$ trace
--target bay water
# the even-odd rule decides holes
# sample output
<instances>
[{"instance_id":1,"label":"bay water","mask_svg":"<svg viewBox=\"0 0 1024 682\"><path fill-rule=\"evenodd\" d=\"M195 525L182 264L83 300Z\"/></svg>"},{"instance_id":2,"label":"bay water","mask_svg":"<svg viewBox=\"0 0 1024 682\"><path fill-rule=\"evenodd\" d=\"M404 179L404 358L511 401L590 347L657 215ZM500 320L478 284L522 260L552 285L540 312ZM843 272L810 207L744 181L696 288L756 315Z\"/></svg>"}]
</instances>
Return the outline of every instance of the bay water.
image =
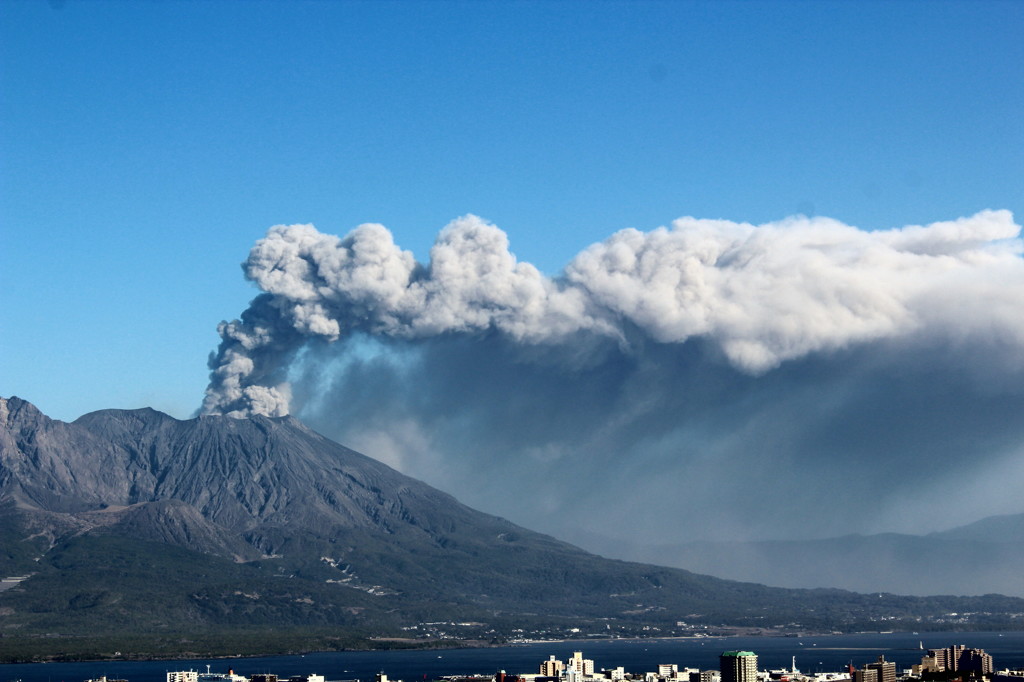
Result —
<instances>
[{"instance_id":1,"label":"bay water","mask_svg":"<svg viewBox=\"0 0 1024 682\"><path fill-rule=\"evenodd\" d=\"M804 672L842 671L849 663L859 667L882 656L896 662L898 671L919 662L925 650L959 644L982 649L993 656L995 668L1024 668L1024 632L979 632L971 633L896 633L790 637L744 637L681 639L607 640L548 642L488 648L314 653L303 655L263 657L172 660L18 664L0 664L0 682L78 682L103 676L135 682L164 682L166 671L187 670L226 672L230 669L239 674L273 673L286 680L289 676L314 673L324 675L327 680L358 680L372 682L377 672L384 672L392 680L419 682L447 675L489 675L503 669L509 673L536 673L541 662L552 655L564 661L577 650L595 661L595 669L622 667L629 673L656 671L659 664L676 664L681 668L718 669L718 655L727 650L751 650L759 656L759 669L789 668L795 655L797 668Z\"/></svg>"}]
</instances>

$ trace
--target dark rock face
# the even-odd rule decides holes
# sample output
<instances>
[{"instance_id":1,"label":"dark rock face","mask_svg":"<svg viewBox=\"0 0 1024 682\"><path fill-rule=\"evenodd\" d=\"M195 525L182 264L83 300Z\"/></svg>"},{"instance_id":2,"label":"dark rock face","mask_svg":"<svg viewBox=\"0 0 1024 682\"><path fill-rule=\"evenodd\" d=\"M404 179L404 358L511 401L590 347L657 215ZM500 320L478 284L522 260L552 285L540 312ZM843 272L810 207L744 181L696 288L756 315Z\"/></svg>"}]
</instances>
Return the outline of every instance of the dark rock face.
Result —
<instances>
[{"instance_id":1,"label":"dark rock face","mask_svg":"<svg viewBox=\"0 0 1024 682\"><path fill-rule=\"evenodd\" d=\"M0 401L0 465L0 494L30 508L56 512L79 512L99 508L113 499L122 499L135 481L147 473L132 463L124 450L115 443L75 425L49 419L31 404L17 398Z\"/></svg>"},{"instance_id":2,"label":"dark rock face","mask_svg":"<svg viewBox=\"0 0 1024 682\"><path fill-rule=\"evenodd\" d=\"M236 562L257 562L279 574L348 587L373 595L397 596L412 602L538 605L550 596L587 598L595 580L581 578L575 567L590 563L599 567L597 600L607 600L607 594L650 584L638 564L623 573L622 564L594 557L572 546L464 506L446 494L323 437L291 417L238 419L217 416L180 421L150 409L97 411L68 424L50 419L22 399L0 400L0 519L5 537L32 538L43 552L73 538L123 538L182 548ZM698 582L709 579L675 571Z\"/></svg>"},{"instance_id":3,"label":"dark rock face","mask_svg":"<svg viewBox=\"0 0 1024 682\"><path fill-rule=\"evenodd\" d=\"M988 626L1001 627L1024 608L1024 600L1004 598L915 598L858 594L836 590L789 590L717 579L677 569L609 560L469 508L447 495L325 438L291 418L204 417L181 421L150 409L97 411L70 423L51 420L25 400L0 398L0 575L33 575L0 595L0 631L89 633L96 628L172 631L196 627L299 627L311 624L393 634L406 625L439 620L502 620L510 631L521 622L590 622L606 629L610 618L624 627L674 626L678 619L760 626L800 622L811 628L865 628L882 616L933 617L954 611L997 614Z\"/></svg>"},{"instance_id":4,"label":"dark rock face","mask_svg":"<svg viewBox=\"0 0 1024 682\"><path fill-rule=\"evenodd\" d=\"M239 559L280 553L282 544L296 535L334 539L355 531L390 537L395 544L449 546L460 529L471 530L476 542L508 546L508 538L526 536L546 544L562 544L460 505L454 498L314 433L295 419L258 417L243 420L216 416L180 421L153 410L104 410L88 414L69 424L49 419L28 402L15 398L0 401L0 477L0 496L14 501L22 511L66 515L65 522L76 528L104 528L106 532L148 539Z\"/></svg>"}]
</instances>

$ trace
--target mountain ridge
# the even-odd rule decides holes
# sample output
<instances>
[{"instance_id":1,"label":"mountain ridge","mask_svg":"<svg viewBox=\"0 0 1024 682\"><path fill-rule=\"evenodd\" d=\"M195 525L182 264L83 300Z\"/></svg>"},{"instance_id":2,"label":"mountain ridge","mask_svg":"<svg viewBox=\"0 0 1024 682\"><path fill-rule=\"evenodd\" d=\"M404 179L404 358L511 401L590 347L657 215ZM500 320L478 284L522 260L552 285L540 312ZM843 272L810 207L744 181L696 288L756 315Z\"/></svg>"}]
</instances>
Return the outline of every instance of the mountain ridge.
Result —
<instances>
[{"instance_id":1,"label":"mountain ridge","mask_svg":"<svg viewBox=\"0 0 1024 682\"><path fill-rule=\"evenodd\" d=\"M834 587L861 592L885 592L916 595L941 594L948 585L962 585L962 593L979 595L993 592L1024 598L1024 525L1024 514L991 516L963 526L921 535L898 533L856 534L811 540L719 541L702 541L635 549L631 554L636 561L652 560L698 572L712 572L724 578L784 587Z\"/></svg>"},{"instance_id":2,"label":"mountain ridge","mask_svg":"<svg viewBox=\"0 0 1024 682\"><path fill-rule=\"evenodd\" d=\"M884 621L887 630L904 621L917 629L954 627L943 613L976 613L975 627L1013 627L1012 614L1024 612L1024 600L997 596L978 598L863 595L834 589L792 590L726 580L674 568L607 559L463 505L453 497L330 440L290 417L237 419L213 415L182 421L150 409L96 411L69 423L51 420L28 402L13 397L0 404L0 574L32 576L0 594L0 630L25 634L59 632L77 638L101 625L119 633L127 621L150 634L200 629L211 634L242 627L246 632L319 627L368 636L396 635L438 620L480 622L478 636L503 637L526 626L539 633L586 628L604 634L678 633L724 626L763 629L863 629Z\"/></svg>"},{"instance_id":3,"label":"mountain ridge","mask_svg":"<svg viewBox=\"0 0 1024 682\"><path fill-rule=\"evenodd\" d=\"M1024 543L1024 513L1004 514L985 517L974 522L946 530L929 533L927 537L946 539L973 539L987 542Z\"/></svg>"}]
</instances>

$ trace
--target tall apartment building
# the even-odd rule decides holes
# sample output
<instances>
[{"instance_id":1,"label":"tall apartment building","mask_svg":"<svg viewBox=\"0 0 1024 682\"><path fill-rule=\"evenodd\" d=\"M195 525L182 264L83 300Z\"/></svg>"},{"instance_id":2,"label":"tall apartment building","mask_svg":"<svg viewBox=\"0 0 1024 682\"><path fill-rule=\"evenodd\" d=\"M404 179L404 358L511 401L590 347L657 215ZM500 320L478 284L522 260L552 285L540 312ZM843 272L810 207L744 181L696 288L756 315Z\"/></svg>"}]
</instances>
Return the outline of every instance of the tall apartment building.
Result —
<instances>
[{"instance_id":1,"label":"tall apartment building","mask_svg":"<svg viewBox=\"0 0 1024 682\"><path fill-rule=\"evenodd\" d=\"M576 651L573 656L566 663L566 668L575 670L578 674L586 677L590 677L594 675L594 661L590 659L584 659L581 651Z\"/></svg>"},{"instance_id":2,"label":"tall apartment building","mask_svg":"<svg viewBox=\"0 0 1024 682\"><path fill-rule=\"evenodd\" d=\"M993 663L991 655L980 649L968 649L963 645L955 645L942 649L930 649L927 656L922 658L921 664L913 666L915 674L963 671L976 674L978 676L993 672Z\"/></svg>"},{"instance_id":3,"label":"tall apartment building","mask_svg":"<svg viewBox=\"0 0 1024 682\"><path fill-rule=\"evenodd\" d=\"M884 656L879 656L878 662L866 664L863 669L854 671L853 676L853 682L896 682L896 666L895 662L886 661Z\"/></svg>"},{"instance_id":4,"label":"tall apartment building","mask_svg":"<svg viewBox=\"0 0 1024 682\"><path fill-rule=\"evenodd\" d=\"M876 670L871 670L866 668L861 669L857 669L852 672L852 682L879 682L878 678L878 674Z\"/></svg>"},{"instance_id":5,"label":"tall apartment building","mask_svg":"<svg viewBox=\"0 0 1024 682\"><path fill-rule=\"evenodd\" d=\"M556 659L554 655L551 655L548 660L544 661L540 664L539 674L542 676L551 677L559 677L564 669L564 665L562 661Z\"/></svg>"},{"instance_id":6,"label":"tall apartment building","mask_svg":"<svg viewBox=\"0 0 1024 682\"><path fill-rule=\"evenodd\" d=\"M994 672L992 656L979 649L967 649L961 653L958 662L958 670L974 673L981 675L989 674Z\"/></svg>"},{"instance_id":7,"label":"tall apartment building","mask_svg":"<svg viewBox=\"0 0 1024 682\"><path fill-rule=\"evenodd\" d=\"M755 653L748 651L728 651L721 653L720 658L721 682L757 682L757 657Z\"/></svg>"}]
</instances>

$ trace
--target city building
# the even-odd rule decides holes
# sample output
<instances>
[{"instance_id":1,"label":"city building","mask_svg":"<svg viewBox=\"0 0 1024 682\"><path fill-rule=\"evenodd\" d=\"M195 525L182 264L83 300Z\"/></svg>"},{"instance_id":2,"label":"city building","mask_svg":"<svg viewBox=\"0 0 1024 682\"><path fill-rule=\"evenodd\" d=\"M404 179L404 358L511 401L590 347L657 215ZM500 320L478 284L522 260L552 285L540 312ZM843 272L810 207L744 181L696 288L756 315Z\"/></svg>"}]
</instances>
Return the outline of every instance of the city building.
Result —
<instances>
[{"instance_id":1,"label":"city building","mask_svg":"<svg viewBox=\"0 0 1024 682\"><path fill-rule=\"evenodd\" d=\"M556 659L555 655L551 655L548 660L544 661L540 664L539 675L547 677L559 677L564 669L564 663Z\"/></svg>"},{"instance_id":2,"label":"city building","mask_svg":"<svg viewBox=\"0 0 1024 682\"><path fill-rule=\"evenodd\" d=\"M250 676L250 682L278 682L278 677L276 674L268 673L258 673Z\"/></svg>"},{"instance_id":3,"label":"city building","mask_svg":"<svg viewBox=\"0 0 1024 682\"><path fill-rule=\"evenodd\" d=\"M879 656L878 660L873 663L866 664L862 670L854 672L853 682L896 682L896 662L886 661L884 656Z\"/></svg>"},{"instance_id":4,"label":"city building","mask_svg":"<svg viewBox=\"0 0 1024 682\"><path fill-rule=\"evenodd\" d=\"M880 656L876 663L868 664L863 669L870 670L876 671L877 675L876 678L877 682L896 682L896 664L890 660L886 660L886 656Z\"/></svg>"},{"instance_id":5,"label":"city building","mask_svg":"<svg viewBox=\"0 0 1024 682\"><path fill-rule=\"evenodd\" d=\"M579 675L586 677L591 677L594 673L594 661L590 659L584 659L581 651L576 651L573 656L566 663L566 669L572 669Z\"/></svg>"},{"instance_id":6,"label":"city building","mask_svg":"<svg viewBox=\"0 0 1024 682\"><path fill-rule=\"evenodd\" d=\"M976 677L993 673L993 658L982 649L967 648L963 645L953 645L944 649L930 649L927 655L923 657L920 664L913 667L914 674L923 676L948 672L966 672Z\"/></svg>"},{"instance_id":7,"label":"city building","mask_svg":"<svg viewBox=\"0 0 1024 682\"><path fill-rule=\"evenodd\" d=\"M720 682L758 682L757 657L755 653L748 651L725 651L720 656Z\"/></svg>"},{"instance_id":8,"label":"city building","mask_svg":"<svg viewBox=\"0 0 1024 682\"><path fill-rule=\"evenodd\" d=\"M1024 670L1014 670L1007 669L999 671L993 671L991 682L1024 682Z\"/></svg>"},{"instance_id":9,"label":"city building","mask_svg":"<svg viewBox=\"0 0 1024 682\"><path fill-rule=\"evenodd\" d=\"M193 670L194 671L175 671L166 673L166 682L197 682L199 673Z\"/></svg>"}]
</instances>

